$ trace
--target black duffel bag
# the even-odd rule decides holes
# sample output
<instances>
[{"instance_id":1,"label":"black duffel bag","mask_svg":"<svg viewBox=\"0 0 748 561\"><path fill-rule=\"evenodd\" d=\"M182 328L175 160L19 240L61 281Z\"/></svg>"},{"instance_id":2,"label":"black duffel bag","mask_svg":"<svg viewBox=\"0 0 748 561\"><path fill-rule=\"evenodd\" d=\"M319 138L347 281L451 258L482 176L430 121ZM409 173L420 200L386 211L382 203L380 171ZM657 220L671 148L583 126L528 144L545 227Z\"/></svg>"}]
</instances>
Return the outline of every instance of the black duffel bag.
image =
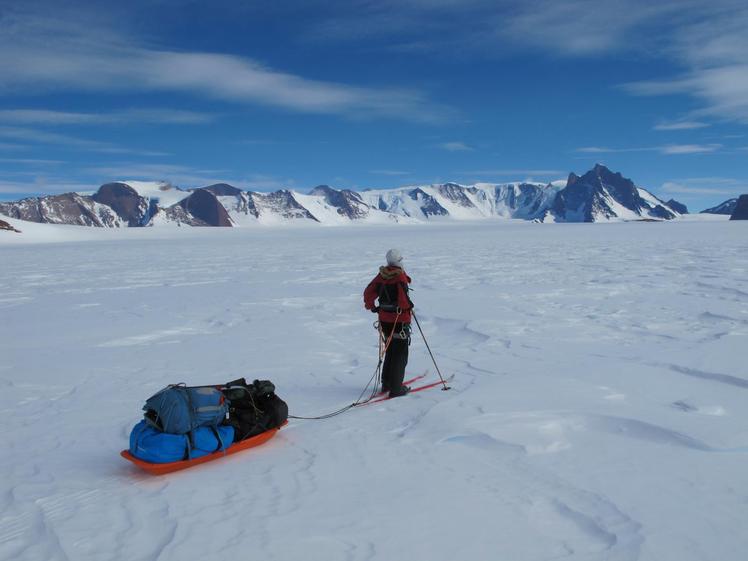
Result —
<instances>
[{"instance_id":1,"label":"black duffel bag","mask_svg":"<svg viewBox=\"0 0 748 561\"><path fill-rule=\"evenodd\" d=\"M267 380L255 380L249 385L243 377L225 384L222 391L229 402L229 415L225 423L234 427L234 443L243 440L284 424L288 417L288 405L275 394L275 387L273 383Z\"/></svg>"}]
</instances>

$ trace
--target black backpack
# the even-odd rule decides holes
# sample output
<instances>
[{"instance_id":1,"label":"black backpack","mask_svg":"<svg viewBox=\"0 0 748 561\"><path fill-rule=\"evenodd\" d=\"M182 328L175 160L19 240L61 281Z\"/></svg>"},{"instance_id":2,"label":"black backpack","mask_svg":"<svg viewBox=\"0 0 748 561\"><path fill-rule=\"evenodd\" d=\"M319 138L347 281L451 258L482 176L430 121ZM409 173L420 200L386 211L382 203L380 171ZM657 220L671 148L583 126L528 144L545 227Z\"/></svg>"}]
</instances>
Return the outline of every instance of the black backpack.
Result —
<instances>
[{"instance_id":1,"label":"black backpack","mask_svg":"<svg viewBox=\"0 0 748 561\"><path fill-rule=\"evenodd\" d=\"M410 288L406 282L400 282L395 284L386 284L382 283L379 285L378 296L378 309L384 312L397 313L399 308L399 290L402 288L411 309L413 304L409 297L409 292Z\"/></svg>"},{"instance_id":2,"label":"black backpack","mask_svg":"<svg viewBox=\"0 0 748 561\"><path fill-rule=\"evenodd\" d=\"M288 405L275 394L275 387L273 383L267 380L255 380L249 385L243 377L225 384L222 391L230 403L228 420L224 423L234 427L234 443L243 440L284 424L288 417Z\"/></svg>"}]
</instances>

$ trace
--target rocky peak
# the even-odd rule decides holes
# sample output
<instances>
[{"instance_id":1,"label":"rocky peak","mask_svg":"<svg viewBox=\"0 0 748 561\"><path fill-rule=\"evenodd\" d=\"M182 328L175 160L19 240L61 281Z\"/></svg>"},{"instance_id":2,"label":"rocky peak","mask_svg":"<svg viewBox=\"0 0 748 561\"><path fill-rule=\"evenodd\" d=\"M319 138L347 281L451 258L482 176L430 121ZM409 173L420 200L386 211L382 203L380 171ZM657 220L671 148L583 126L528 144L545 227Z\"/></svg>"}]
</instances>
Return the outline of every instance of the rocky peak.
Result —
<instances>
[{"instance_id":1,"label":"rocky peak","mask_svg":"<svg viewBox=\"0 0 748 561\"><path fill-rule=\"evenodd\" d=\"M708 208L700 212L702 213L731 215L735 209L738 200L737 198L733 198L727 200L720 204L714 207Z\"/></svg>"},{"instance_id":2,"label":"rocky peak","mask_svg":"<svg viewBox=\"0 0 748 561\"><path fill-rule=\"evenodd\" d=\"M211 191L204 189L197 189L189 196L176 204L194 217L203 223L199 225L223 227L229 227L233 225L231 220L226 210Z\"/></svg>"},{"instance_id":3,"label":"rocky peak","mask_svg":"<svg viewBox=\"0 0 748 561\"><path fill-rule=\"evenodd\" d=\"M574 172L571 172L568 177L566 186L567 188L572 186L579 182L580 178L580 177L575 174Z\"/></svg>"},{"instance_id":4,"label":"rocky peak","mask_svg":"<svg viewBox=\"0 0 748 561\"><path fill-rule=\"evenodd\" d=\"M22 233L21 232L8 223L2 220L0 220L0 230L4 230L18 233Z\"/></svg>"},{"instance_id":5,"label":"rocky peak","mask_svg":"<svg viewBox=\"0 0 748 561\"><path fill-rule=\"evenodd\" d=\"M748 194L742 194L738 199L734 210L729 220L748 220Z\"/></svg>"},{"instance_id":6,"label":"rocky peak","mask_svg":"<svg viewBox=\"0 0 748 561\"><path fill-rule=\"evenodd\" d=\"M147 201L142 197L130 186L124 183L115 182L102 185L96 193L92 196L92 200L100 204L108 206L124 221L130 226L137 226L142 225L147 222L149 205Z\"/></svg>"},{"instance_id":7,"label":"rocky peak","mask_svg":"<svg viewBox=\"0 0 748 561\"><path fill-rule=\"evenodd\" d=\"M689 214L688 207L684 204L671 198L665 205L680 214Z\"/></svg>"},{"instance_id":8,"label":"rocky peak","mask_svg":"<svg viewBox=\"0 0 748 561\"><path fill-rule=\"evenodd\" d=\"M241 194L242 190L229 184L225 183L218 183L202 188L202 189L210 192L216 196L237 196Z\"/></svg>"}]
</instances>

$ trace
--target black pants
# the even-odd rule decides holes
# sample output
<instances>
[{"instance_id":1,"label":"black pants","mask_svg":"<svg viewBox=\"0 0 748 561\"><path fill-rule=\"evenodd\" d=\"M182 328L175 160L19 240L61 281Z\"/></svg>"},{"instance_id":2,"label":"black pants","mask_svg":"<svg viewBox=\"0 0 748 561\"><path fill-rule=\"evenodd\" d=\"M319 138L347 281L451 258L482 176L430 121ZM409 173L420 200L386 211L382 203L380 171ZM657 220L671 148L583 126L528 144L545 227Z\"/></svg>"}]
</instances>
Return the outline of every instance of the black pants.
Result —
<instances>
[{"instance_id":1,"label":"black pants","mask_svg":"<svg viewBox=\"0 0 748 561\"><path fill-rule=\"evenodd\" d=\"M391 396L403 394L403 382L408 359L408 354L410 338L410 324L403 324L399 323L395 324L382 322L381 327L386 343L394 329L394 334L386 352L382 370L382 382L383 388L389 389Z\"/></svg>"}]
</instances>

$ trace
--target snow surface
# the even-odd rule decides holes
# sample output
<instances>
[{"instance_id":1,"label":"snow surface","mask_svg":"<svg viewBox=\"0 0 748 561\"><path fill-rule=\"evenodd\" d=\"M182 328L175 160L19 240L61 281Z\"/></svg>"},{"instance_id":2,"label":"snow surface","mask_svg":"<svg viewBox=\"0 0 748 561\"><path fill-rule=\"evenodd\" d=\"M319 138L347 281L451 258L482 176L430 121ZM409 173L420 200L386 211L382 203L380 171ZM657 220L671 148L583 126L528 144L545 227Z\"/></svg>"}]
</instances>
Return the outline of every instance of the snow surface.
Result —
<instances>
[{"instance_id":1,"label":"snow surface","mask_svg":"<svg viewBox=\"0 0 748 561\"><path fill-rule=\"evenodd\" d=\"M152 182L128 180L120 181L130 186L142 197L153 200L158 200L160 206L164 208L172 206L190 195L192 191L184 191L176 188L168 183L160 181L156 182Z\"/></svg>"},{"instance_id":2,"label":"snow surface","mask_svg":"<svg viewBox=\"0 0 748 561\"><path fill-rule=\"evenodd\" d=\"M748 341L748 228L744 222L679 220L665 223L539 224L524 222L449 223L412 226L274 230L242 229L94 229L35 224L40 230L94 237L55 244L3 243L17 234L0 231L0 410L3 416L0 464L0 560L177 560L248 559L287 560L491 560L742 561L748 549L748 429L746 345ZM163 478L145 475L119 457L146 398L169 382L218 383L241 376L272 379L294 415L321 415L353 401L377 364L373 315L362 310L361 293L389 247L399 247L405 255L419 318L444 373L456 373L452 391L431 390L355 410L326 421L292 421L267 445ZM410 374L434 370L417 334L411 347Z\"/></svg>"}]
</instances>

